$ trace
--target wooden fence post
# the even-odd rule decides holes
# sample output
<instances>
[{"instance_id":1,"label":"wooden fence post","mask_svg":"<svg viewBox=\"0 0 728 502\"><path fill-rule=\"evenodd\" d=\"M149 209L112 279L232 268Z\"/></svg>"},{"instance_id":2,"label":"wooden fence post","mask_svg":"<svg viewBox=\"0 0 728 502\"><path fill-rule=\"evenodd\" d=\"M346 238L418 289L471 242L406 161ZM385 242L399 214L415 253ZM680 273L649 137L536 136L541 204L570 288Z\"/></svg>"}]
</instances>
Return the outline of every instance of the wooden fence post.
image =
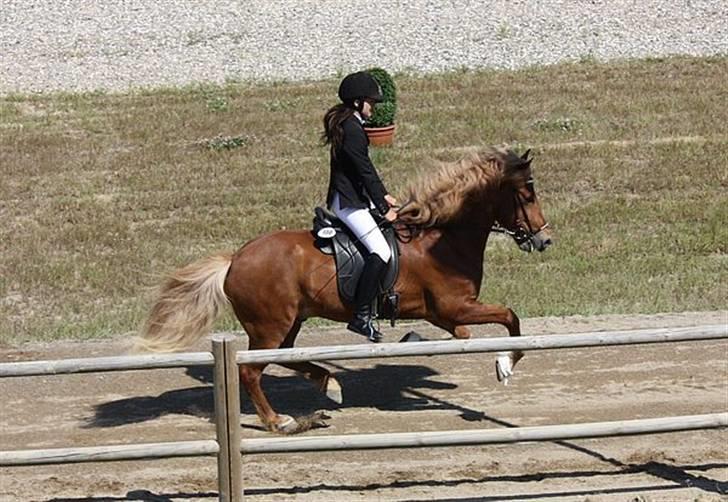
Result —
<instances>
[{"instance_id":1,"label":"wooden fence post","mask_svg":"<svg viewBox=\"0 0 728 502\"><path fill-rule=\"evenodd\" d=\"M240 428L240 402L238 369L234 344L236 337L229 334L213 335L212 342L212 350L214 358L214 387L215 417L217 433L217 440L219 445L218 466L219 500L225 502L241 502L243 497L242 478L242 466Z\"/></svg>"}]
</instances>

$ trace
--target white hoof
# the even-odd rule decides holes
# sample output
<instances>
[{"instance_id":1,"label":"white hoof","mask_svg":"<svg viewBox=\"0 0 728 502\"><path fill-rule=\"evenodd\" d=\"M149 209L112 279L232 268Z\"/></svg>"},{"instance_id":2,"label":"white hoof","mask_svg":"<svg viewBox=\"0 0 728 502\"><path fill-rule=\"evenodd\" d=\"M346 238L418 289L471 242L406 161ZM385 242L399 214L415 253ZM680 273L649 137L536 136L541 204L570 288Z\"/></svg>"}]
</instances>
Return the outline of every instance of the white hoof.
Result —
<instances>
[{"instance_id":1,"label":"white hoof","mask_svg":"<svg viewBox=\"0 0 728 502\"><path fill-rule=\"evenodd\" d=\"M505 385L508 385L510 377L513 375L513 368L512 357L510 353L498 353L496 360L496 372L497 380Z\"/></svg>"},{"instance_id":2,"label":"white hoof","mask_svg":"<svg viewBox=\"0 0 728 502\"><path fill-rule=\"evenodd\" d=\"M329 378L327 383L326 394L327 398L338 404L343 404L343 398L342 389L340 385L337 380L333 378Z\"/></svg>"}]
</instances>

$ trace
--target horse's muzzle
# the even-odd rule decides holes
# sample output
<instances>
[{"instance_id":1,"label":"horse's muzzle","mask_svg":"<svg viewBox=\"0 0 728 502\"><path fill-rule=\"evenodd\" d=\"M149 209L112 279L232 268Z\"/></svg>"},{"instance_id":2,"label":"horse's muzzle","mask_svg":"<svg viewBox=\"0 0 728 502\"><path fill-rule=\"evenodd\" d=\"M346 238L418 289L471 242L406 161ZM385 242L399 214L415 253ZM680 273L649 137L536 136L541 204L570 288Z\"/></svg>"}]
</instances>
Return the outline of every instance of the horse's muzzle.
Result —
<instances>
[{"instance_id":1,"label":"horse's muzzle","mask_svg":"<svg viewBox=\"0 0 728 502\"><path fill-rule=\"evenodd\" d=\"M513 236L522 251L530 253L535 250L542 252L553 243L549 231L544 228L535 234L531 234L526 232L517 233Z\"/></svg>"},{"instance_id":2,"label":"horse's muzzle","mask_svg":"<svg viewBox=\"0 0 728 502\"><path fill-rule=\"evenodd\" d=\"M550 234L550 232L545 229L534 234L531 240L534 248L540 252L542 252L553 243Z\"/></svg>"}]
</instances>

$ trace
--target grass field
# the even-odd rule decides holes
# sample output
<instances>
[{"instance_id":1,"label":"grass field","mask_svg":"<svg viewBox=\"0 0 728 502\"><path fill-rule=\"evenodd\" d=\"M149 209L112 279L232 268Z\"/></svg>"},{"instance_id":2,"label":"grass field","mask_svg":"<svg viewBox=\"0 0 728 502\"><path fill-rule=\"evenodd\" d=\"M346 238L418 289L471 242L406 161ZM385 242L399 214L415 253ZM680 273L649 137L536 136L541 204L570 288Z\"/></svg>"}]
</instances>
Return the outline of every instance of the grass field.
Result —
<instances>
[{"instance_id":1,"label":"grass field","mask_svg":"<svg viewBox=\"0 0 728 502\"><path fill-rule=\"evenodd\" d=\"M8 95L0 100L0 343L109 336L136 330L149 306L148 288L165 272L214 251L234 249L258 234L282 228L308 228L314 206L323 203L328 175L327 150L318 144L322 113L335 102L336 79L320 82L257 84L243 82L108 94ZM424 77L396 76L401 100L395 147L375 150L372 155L390 191L401 195L419 173L432 167L431 159L456 159L470 148L501 143L534 148L537 188L558 242L544 254L524 255L507 239L493 239L486 252L486 277L480 298L510 305L522 316L654 312L725 309L728 232L728 88L728 57L659 59L603 64L592 61L516 71L458 72ZM219 328L236 328L231 315L220 321Z\"/></svg>"}]
</instances>

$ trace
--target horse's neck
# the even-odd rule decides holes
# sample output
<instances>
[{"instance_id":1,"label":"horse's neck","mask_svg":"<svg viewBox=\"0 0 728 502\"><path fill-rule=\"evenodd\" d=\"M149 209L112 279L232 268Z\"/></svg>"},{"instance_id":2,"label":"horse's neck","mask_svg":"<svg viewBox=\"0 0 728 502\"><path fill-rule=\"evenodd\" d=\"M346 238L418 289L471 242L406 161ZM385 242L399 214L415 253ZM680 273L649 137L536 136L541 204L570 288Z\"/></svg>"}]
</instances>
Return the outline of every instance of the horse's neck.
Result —
<instances>
[{"instance_id":1,"label":"horse's neck","mask_svg":"<svg viewBox=\"0 0 728 502\"><path fill-rule=\"evenodd\" d=\"M461 225L456 224L429 230L422 236L424 240L422 248L434 260L453 273L471 282L475 291L480 290L483 274L483 256L490 230L490 226L486 228L475 227L471 225Z\"/></svg>"},{"instance_id":2,"label":"horse's neck","mask_svg":"<svg viewBox=\"0 0 728 502\"><path fill-rule=\"evenodd\" d=\"M492 224L488 227L472 226L465 224L460 225L453 225L443 229L443 238L447 239L457 249L462 250L462 254L477 262L482 266L483 257Z\"/></svg>"}]
</instances>

